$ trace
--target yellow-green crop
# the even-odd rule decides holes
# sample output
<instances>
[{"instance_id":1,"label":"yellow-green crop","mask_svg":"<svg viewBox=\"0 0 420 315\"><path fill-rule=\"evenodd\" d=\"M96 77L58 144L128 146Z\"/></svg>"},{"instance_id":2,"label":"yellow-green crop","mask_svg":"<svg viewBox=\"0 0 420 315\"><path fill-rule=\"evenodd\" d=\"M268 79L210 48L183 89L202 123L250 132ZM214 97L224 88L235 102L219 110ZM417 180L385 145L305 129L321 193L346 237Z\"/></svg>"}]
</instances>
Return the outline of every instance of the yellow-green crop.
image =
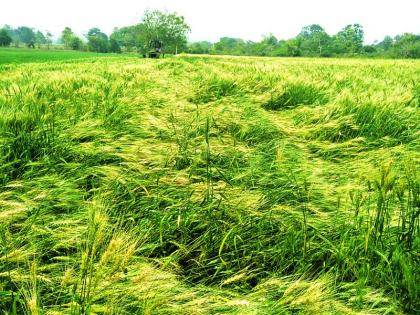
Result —
<instances>
[{"instance_id":1,"label":"yellow-green crop","mask_svg":"<svg viewBox=\"0 0 420 315\"><path fill-rule=\"evenodd\" d=\"M336 59L293 59L181 56L158 60L121 57L7 65L0 66L0 314L410 314L419 310L419 251L420 61Z\"/></svg>"}]
</instances>

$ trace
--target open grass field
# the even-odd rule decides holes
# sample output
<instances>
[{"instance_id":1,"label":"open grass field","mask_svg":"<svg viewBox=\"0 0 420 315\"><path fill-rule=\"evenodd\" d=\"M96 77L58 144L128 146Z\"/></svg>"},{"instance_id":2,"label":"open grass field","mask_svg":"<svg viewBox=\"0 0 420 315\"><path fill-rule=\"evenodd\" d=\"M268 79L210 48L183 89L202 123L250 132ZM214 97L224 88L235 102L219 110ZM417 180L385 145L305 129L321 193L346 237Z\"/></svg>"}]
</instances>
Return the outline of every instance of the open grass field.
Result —
<instances>
[{"instance_id":1,"label":"open grass field","mask_svg":"<svg viewBox=\"0 0 420 315\"><path fill-rule=\"evenodd\" d=\"M95 58L95 59L112 56L121 58L121 56L114 54L104 54L89 52L85 52L69 50L58 50L50 49L52 50L40 49L16 48L4 48L0 47L0 65L10 64L33 63L47 62L58 61L65 61L85 59Z\"/></svg>"},{"instance_id":2,"label":"open grass field","mask_svg":"<svg viewBox=\"0 0 420 315\"><path fill-rule=\"evenodd\" d=\"M121 56L67 62L37 63L0 67L0 314L414 314L420 310L419 162L420 158L420 61L335 59L287 59L185 56L156 60L129 58Z\"/></svg>"}]
</instances>

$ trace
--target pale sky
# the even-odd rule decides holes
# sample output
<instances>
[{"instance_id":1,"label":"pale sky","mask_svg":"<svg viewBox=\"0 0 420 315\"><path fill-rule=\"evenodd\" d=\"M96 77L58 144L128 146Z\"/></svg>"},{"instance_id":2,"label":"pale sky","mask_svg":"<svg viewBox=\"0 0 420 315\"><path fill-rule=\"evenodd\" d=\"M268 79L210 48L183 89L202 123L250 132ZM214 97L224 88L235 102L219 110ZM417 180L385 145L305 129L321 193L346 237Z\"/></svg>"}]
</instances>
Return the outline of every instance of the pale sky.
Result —
<instances>
[{"instance_id":1,"label":"pale sky","mask_svg":"<svg viewBox=\"0 0 420 315\"><path fill-rule=\"evenodd\" d=\"M222 36L236 37L250 40L259 41L264 34L272 33L281 40L296 36L303 26L316 23L324 27L329 34L334 34L348 24L359 23L364 26L366 44L381 39L386 35L394 36L405 32L420 33L420 0L400 0L396 1L386 0L296 0L292 1L260 0L122 0L115 1L95 0L2 0L0 14L0 27L7 23L15 27L23 25L33 27L42 31L49 30L57 37L67 25L79 34L84 34L92 27L98 27L106 33L110 34L113 28L130 25L139 22L145 9L159 9L177 13L184 16L192 31L189 37L191 41L203 40L216 41Z\"/></svg>"}]
</instances>

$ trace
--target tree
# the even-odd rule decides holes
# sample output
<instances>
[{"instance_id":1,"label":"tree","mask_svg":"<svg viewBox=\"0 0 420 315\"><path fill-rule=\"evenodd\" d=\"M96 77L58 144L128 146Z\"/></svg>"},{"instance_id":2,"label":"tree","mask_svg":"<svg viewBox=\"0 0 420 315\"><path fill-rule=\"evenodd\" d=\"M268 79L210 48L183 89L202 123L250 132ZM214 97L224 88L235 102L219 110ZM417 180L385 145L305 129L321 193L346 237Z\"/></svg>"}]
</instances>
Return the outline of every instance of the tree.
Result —
<instances>
[{"instance_id":1,"label":"tree","mask_svg":"<svg viewBox=\"0 0 420 315\"><path fill-rule=\"evenodd\" d=\"M175 13L164 13L155 9L154 11L146 11L142 20L142 26L139 38L142 44L141 51L150 50L152 42L157 40L163 43L163 51L176 53L186 47L187 39L187 35L190 31L190 27L186 23L184 17L179 16Z\"/></svg>"},{"instance_id":2,"label":"tree","mask_svg":"<svg viewBox=\"0 0 420 315\"><path fill-rule=\"evenodd\" d=\"M214 48L217 53L226 54L236 55L240 55L244 54L247 50L246 48L246 44L244 40L237 38L223 37L221 38L220 38L219 42L215 43Z\"/></svg>"},{"instance_id":3,"label":"tree","mask_svg":"<svg viewBox=\"0 0 420 315\"><path fill-rule=\"evenodd\" d=\"M273 54L278 45L278 39L271 33L265 36L264 36L261 42L257 43L248 42L248 51L252 54L256 54L260 56L272 56Z\"/></svg>"},{"instance_id":4,"label":"tree","mask_svg":"<svg viewBox=\"0 0 420 315\"><path fill-rule=\"evenodd\" d=\"M38 46L39 49L42 44L46 44L47 42L47 40L45 36L41 31L37 31L35 34L35 42Z\"/></svg>"},{"instance_id":5,"label":"tree","mask_svg":"<svg viewBox=\"0 0 420 315\"><path fill-rule=\"evenodd\" d=\"M69 48L70 48L74 50L82 50L83 46L83 42L79 37L75 36L74 36L70 39Z\"/></svg>"},{"instance_id":6,"label":"tree","mask_svg":"<svg viewBox=\"0 0 420 315\"><path fill-rule=\"evenodd\" d=\"M369 54L373 54L377 53L377 49L375 45L365 45L363 48L363 52Z\"/></svg>"},{"instance_id":7,"label":"tree","mask_svg":"<svg viewBox=\"0 0 420 315\"><path fill-rule=\"evenodd\" d=\"M60 40L65 46L65 47L70 48L71 46L72 39L76 36L75 35L71 29L72 28L66 27L65 28L62 32Z\"/></svg>"},{"instance_id":8,"label":"tree","mask_svg":"<svg viewBox=\"0 0 420 315\"><path fill-rule=\"evenodd\" d=\"M50 45L52 44L52 40L53 36L51 32L50 31L46 31L46 35L45 36L46 40L47 48L50 49Z\"/></svg>"},{"instance_id":9,"label":"tree","mask_svg":"<svg viewBox=\"0 0 420 315\"><path fill-rule=\"evenodd\" d=\"M304 27L298 36L299 40L301 53L305 56L314 56L316 55L321 56L325 56L329 55L329 51L330 37L320 25L316 24L312 24Z\"/></svg>"},{"instance_id":10,"label":"tree","mask_svg":"<svg viewBox=\"0 0 420 315\"><path fill-rule=\"evenodd\" d=\"M353 25L348 25L333 37L333 51L338 54L349 53L353 54L361 52L363 47L364 35L363 27L359 24L351 24Z\"/></svg>"},{"instance_id":11,"label":"tree","mask_svg":"<svg viewBox=\"0 0 420 315\"><path fill-rule=\"evenodd\" d=\"M121 48L119 44L118 41L113 38L112 37L109 41L109 51L113 53L119 53L123 52L121 50Z\"/></svg>"},{"instance_id":12,"label":"tree","mask_svg":"<svg viewBox=\"0 0 420 315\"><path fill-rule=\"evenodd\" d=\"M61 34L60 40L61 44L62 42L66 48L69 48L73 50L81 50L83 47L83 41L75 34L73 32L70 27L65 27Z\"/></svg>"},{"instance_id":13,"label":"tree","mask_svg":"<svg viewBox=\"0 0 420 315\"><path fill-rule=\"evenodd\" d=\"M141 42L141 35L143 31L143 24L137 24L135 25L119 28L115 28L111 34L110 38L116 41L120 47L124 47L125 51L129 51L133 50L137 47L143 46Z\"/></svg>"},{"instance_id":14,"label":"tree","mask_svg":"<svg viewBox=\"0 0 420 315\"><path fill-rule=\"evenodd\" d=\"M0 32L0 46L8 46L10 45L12 41L12 37L9 34L5 29L1 29Z\"/></svg>"},{"instance_id":15,"label":"tree","mask_svg":"<svg viewBox=\"0 0 420 315\"><path fill-rule=\"evenodd\" d=\"M35 42L36 38L36 37L35 33L33 29L26 26L20 26L15 30L16 34L19 39L19 41L24 43L28 45Z\"/></svg>"},{"instance_id":16,"label":"tree","mask_svg":"<svg viewBox=\"0 0 420 315\"><path fill-rule=\"evenodd\" d=\"M383 40L379 43L375 47L386 52L390 50L391 49L394 42L394 40L389 36L385 36Z\"/></svg>"},{"instance_id":17,"label":"tree","mask_svg":"<svg viewBox=\"0 0 420 315\"><path fill-rule=\"evenodd\" d=\"M392 48L391 52L394 57L405 58L420 58L420 35L417 35L409 33L406 33L401 36L397 36L395 39L395 42Z\"/></svg>"},{"instance_id":18,"label":"tree","mask_svg":"<svg viewBox=\"0 0 420 315\"><path fill-rule=\"evenodd\" d=\"M190 43L188 46L188 52L194 54L209 54L211 51L213 44L210 42L205 41L202 41L198 42Z\"/></svg>"},{"instance_id":19,"label":"tree","mask_svg":"<svg viewBox=\"0 0 420 315\"><path fill-rule=\"evenodd\" d=\"M101 32L99 28L94 28L90 29L87 35L88 43L88 49L91 51L100 52L104 53L109 51L109 44L108 37L105 33Z\"/></svg>"}]
</instances>

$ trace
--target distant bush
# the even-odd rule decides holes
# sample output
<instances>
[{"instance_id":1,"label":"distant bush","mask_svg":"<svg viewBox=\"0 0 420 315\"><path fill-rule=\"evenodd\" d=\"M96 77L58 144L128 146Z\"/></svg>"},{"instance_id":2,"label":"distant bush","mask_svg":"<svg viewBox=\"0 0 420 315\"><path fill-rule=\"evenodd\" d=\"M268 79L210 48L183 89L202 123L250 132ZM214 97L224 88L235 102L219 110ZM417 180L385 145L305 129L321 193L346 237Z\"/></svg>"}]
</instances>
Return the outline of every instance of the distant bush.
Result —
<instances>
[{"instance_id":1,"label":"distant bush","mask_svg":"<svg viewBox=\"0 0 420 315\"><path fill-rule=\"evenodd\" d=\"M70 42L69 45L70 43L70 48L74 50L82 50L83 46L83 43L81 39L75 36L76 37L71 38Z\"/></svg>"}]
</instances>

